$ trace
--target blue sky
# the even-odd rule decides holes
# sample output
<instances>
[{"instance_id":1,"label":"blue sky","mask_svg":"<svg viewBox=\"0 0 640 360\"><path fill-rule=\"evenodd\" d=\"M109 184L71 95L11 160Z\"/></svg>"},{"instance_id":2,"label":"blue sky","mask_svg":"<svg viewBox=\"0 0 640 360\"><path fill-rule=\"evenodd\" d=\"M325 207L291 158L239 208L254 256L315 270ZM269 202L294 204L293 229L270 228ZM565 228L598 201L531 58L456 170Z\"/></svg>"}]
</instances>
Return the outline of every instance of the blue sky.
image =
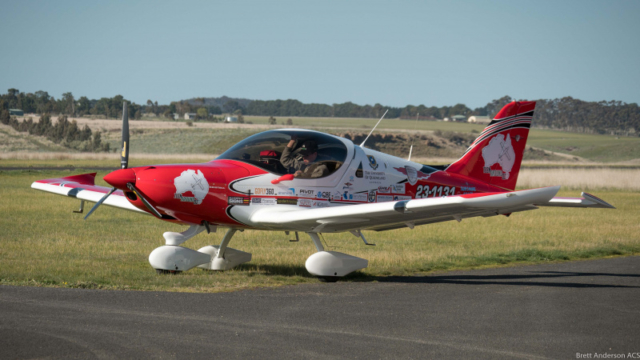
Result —
<instances>
[{"instance_id":1,"label":"blue sky","mask_svg":"<svg viewBox=\"0 0 640 360\"><path fill-rule=\"evenodd\" d=\"M44 90L56 97L69 90L77 97L101 98L119 94L140 104L150 99L162 104L186 98L228 96L255 99L297 99L306 103L340 103L348 101L363 104L444 106L463 103L474 109L506 94L521 100L570 96L588 101L619 100L631 103L640 101L640 1L230 1L226 2L204 1L26 1L3 1L0 17L0 32L4 34L0 54L0 92L13 87L25 92Z\"/></svg>"}]
</instances>

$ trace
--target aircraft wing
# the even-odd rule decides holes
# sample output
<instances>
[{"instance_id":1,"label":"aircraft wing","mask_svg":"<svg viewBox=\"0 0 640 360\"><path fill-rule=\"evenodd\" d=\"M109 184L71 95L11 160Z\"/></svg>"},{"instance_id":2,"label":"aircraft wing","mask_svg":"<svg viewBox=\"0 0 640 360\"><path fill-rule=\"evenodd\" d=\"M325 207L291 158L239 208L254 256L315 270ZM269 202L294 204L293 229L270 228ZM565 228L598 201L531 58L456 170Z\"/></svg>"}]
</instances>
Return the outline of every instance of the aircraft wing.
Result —
<instances>
[{"instance_id":1,"label":"aircraft wing","mask_svg":"<svg viewBox=\"0 0 640 360\"><path fill-rule=\"evenodd\" d=\"M380 231L425 224L481 216L485 217L522 211L537 209L536 204L547 204L559 190L560 186L500 193L469 194L453 196L402 201L366 204L362 204L310 209L279 209L267 208L257 211L251 218L252 222L274 229L283 229L310 232L338 232L356 230L375 230Z\"/></svg>"},{"instance_id":2,"label":"aircraft wing","mask_svg":"<svg viewBox=\"0 0 640 360\"><path fill-rule=\"evenodd\" d=\"M35 189L91 202L97 202L107 193L112 189L95 185L95 173L86 174L76 175L67 177L39 180L32 183L31 187ZM132 205L125 197L121 190L117 190L110 196L106 200L103 204L110 206L146 214L148 213Z\"/></svg>"}]
</instances>

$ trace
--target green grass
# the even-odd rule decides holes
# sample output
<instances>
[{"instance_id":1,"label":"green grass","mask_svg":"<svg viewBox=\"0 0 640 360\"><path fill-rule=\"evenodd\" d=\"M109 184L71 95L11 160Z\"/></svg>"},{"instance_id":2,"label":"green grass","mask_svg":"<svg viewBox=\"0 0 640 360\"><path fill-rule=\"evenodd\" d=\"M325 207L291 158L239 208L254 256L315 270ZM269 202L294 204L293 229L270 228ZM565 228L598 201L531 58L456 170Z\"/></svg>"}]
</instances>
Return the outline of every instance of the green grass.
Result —
<instances>
[{"instance_id":1,"label":"green grass","mask_svg":"<svg viewBox=\"0 0 640 360\"><path fill-rule=\"evenodd\" d=\"M116 289L212 292L316 282L305 270L304 262L316 249L304 233L299 243L291 243L283 232L246 231L235 236L230 246L253 254L253 261L227 272L212 272L196 269L174 276L157 276L148 263L148 255L155 248L164 244L162 233L166 231L183 231L184 227L159 221L154 218L103 206L85 222L81 215L72 213L78 206L79 201L30 189L30 185L34 180L73 174L67 171L0 171L0 213L0 223L0 284ZM534 211L514 214L508 218L501 216L443 223L408 229L366 234L369 241L378 244L374 247L364 246L361 241L350 234L325 234L327 248L368 259L370 267L347 277L343 281L374 281L381 277L423 274L434 271L597 258L640 253L639 223L640 213L640 194L634 192L600 191L595 194L616 206L618 210L596 209L562 209L544 208ZM201 234L185 243L187 247L195 249L220 242L223 231L213 234ZM560 194L575 197L576 191ZM100 180L104 173L97 174Z\"/></svg>"}]
</instances>

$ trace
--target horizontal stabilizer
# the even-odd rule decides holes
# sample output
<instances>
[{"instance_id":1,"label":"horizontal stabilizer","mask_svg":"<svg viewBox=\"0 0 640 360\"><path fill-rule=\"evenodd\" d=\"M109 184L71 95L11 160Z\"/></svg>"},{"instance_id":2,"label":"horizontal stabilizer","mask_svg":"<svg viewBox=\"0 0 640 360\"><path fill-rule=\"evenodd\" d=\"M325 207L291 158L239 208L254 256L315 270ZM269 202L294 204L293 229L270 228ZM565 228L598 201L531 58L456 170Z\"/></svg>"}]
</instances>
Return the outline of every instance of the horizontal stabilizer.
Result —
<instances>
[{"instance_id":1,"label":"horizontal stabilizer","mask_svg":"<svg viewBox=\"0 0 640 360\"><path fill-rule=\"evenodd\" d=\"M588 193L582 192L581 194L582 198L578 198L556 197L552 198L548 203L542 203L536 204L537 206L556 207L567 207L590 208L606 208L615 209L615 207L601 199Z\"/></svg>"}]
</instances>

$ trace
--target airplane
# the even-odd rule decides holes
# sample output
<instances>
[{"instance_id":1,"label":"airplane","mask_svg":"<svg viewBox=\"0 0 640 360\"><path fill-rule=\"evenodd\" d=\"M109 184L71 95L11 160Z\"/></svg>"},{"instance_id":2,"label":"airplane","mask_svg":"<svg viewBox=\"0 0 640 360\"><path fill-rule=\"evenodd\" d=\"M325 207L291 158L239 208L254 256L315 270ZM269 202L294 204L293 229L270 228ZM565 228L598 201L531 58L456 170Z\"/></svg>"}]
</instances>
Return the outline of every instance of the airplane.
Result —
<instances>
[{"instance_id":1,"label":"airplane","mask_svg":"<svg viewBox=\"0 0 640 360\"><path fill-rule=\"evenodd\" d=\"M189 226L184 232L164 232L165 244L152 251L149 256L150 265L160 274L186 271L196 267L212 270L227 270L251 260L251 254L227 246L235 233L247 229L290 232L308 234L317 249L305 262L306 271L324 281L333 282L350 273L368 267L368 260L338 252L325 250L320 237L323 233L349 232L369 246L363 232L409 228L438 222L504 215L546 207L615 208L603 200L583 192L580 198L555 197L560 186L515 190L535 106L534 101L515 101L505 105L458 160L446 166L430 166L382 153L366 147L364 142L358 146L348 139L310 130L284 128L265 131L244 139L210 162L195 164L181 164L128 167L129 139L127 103L123 106L121 167L102 178L113 188L95 186L95 173L34 181L32 188L81 200L79 213L83 211L85 201L96 203L84 218L89 217L101 204L149 215L164 221ZM220 244L194 250L180 245L203 231L215 232L219 228L228 228ZM315 169L301 174L299 170Z\"/></svg>"}]
</instances>

